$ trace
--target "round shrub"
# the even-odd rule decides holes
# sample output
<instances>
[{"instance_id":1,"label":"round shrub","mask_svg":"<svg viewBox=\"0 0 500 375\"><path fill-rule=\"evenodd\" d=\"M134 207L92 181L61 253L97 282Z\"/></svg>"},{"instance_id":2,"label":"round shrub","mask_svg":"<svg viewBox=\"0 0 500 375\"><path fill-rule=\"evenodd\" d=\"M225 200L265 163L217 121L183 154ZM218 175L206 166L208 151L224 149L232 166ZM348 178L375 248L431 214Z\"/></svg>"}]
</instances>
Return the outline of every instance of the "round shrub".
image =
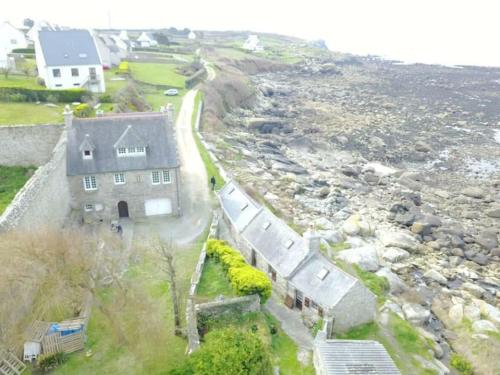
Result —
<instances>
[{"instance_id":1,"label":"round shrub","mask_svg":"<svg viewBox=\"0 0 500 375\"><path fill-rule=\"evenodd\" d=\"M271 282L265 273L248 265L241 266L243 267L229 268L228 275L232 286L238 295L244 295L259 294L261 299L261 303L265 303L271 295L272 290L272 286Z\"/></svg>"},{"instance_id":2,"label":"round shrub","mask_svg":"<svg viewBox=\"0 0 500 375\"><path fill-rule=\"evenodd\" d=\"M453 354L451 357L450 365L457 370L460 374L465 375L472 375L473 371L471 363L464 358L457 354Z\"/></svg>"},{"instance_id":3,"label":"round shrub","mask_svg":"<svg viewBox=\"0 0 500 375\"><path fill-rule=\"evenodd\" d=\"M88 104L86 103L82 103L78 105L77 105L74 111L75 116L78 117L83 118L90 117L92 110Z\"/></svg>"}]
</instances>

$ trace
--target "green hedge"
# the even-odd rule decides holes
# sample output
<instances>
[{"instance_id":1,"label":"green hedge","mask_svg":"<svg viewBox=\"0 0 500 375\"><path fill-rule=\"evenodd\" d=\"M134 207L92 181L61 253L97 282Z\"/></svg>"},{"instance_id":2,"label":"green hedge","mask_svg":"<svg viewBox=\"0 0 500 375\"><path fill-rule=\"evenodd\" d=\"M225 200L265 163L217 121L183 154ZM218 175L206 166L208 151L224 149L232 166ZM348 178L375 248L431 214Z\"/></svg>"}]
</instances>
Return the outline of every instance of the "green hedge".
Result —
<instances>
[{"instance_id":1,"label":"green hedge","mask_svg":"<svg viewBox=\"0 0 500 375\"><path fill-rule=\"evenodd\" d=\"M208 239L206 249L207 256L212 258L221 263L232 286L238 295L244 295L259 294L261 299L261 303L265 303L271 295L272 287L271 282L265 273L247 264L243 256L223 241L214 239Z\"/></svg>"},{"instance_id":2,"label":"green hedge","mask_svg":"<svg viewBox=\"0 0 500 375\"><path fill-rule=\"evenodd\" d=\"M185 82L185 87L189 89L193 87L204 79L206 75L206 70L203 68L197 71L192 75L187 78Z\"/></svg>"},{"instance_id":3,"label":"green hedge","mask_svg":"<svg viewBox=\"0 0 500 375\"><path fill-rule=\"evenodd\" d=\"M35 54L35 49L33 48L17 48L12 50L13 53L30 54Z\"/></svg>"},{"instance_id":4,"label":"green hedge","mask_svg":"<svg viewBox=\"0 0 500 375\"><path fill-rule=\"evenodd\" d=\"M0 87L0 101L17 101L34 102L41 101L39 102L55 101L65 103L79 102L83 101L83 97L90 94L86 90L78 89L59 90L37 89L31 89L16 87Z\"/></svg>"}]
</instances>

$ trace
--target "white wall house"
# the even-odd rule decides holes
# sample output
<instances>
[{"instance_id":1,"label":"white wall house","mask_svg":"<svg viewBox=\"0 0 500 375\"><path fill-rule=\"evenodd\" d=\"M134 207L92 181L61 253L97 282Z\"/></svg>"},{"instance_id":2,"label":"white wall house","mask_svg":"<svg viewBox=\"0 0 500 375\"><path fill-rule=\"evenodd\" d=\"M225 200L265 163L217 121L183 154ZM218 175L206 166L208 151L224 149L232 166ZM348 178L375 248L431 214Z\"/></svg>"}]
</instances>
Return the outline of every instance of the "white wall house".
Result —
<instances>
[{"instance_id":1,"label":"white wall house","mask_svg":"<svg viewBox=\"0 0 500 375\"><path fill-rule=\"evenodd\" d=\"M255 52L262 52L264 49L257 35L249 35L247 39L244 43L242 47L247 50Z\"/></svg>"},{"instance_id":2,"label":"white wall house","mask_svg":"<svg viewBox=\"0 0 500 375\"><path fill-rule=\"evenodd\" d=\"M12 52L13 49L22 48L27 48L28 46L26 38L23 32L19 30L13 26L8 22L3 22L0 26L0 68L4 68L10 66L8 58L8 54Z\"/></svg>"},{"instance_id":3,"label":"white wall house","mask_svg":"<svg viewBox=\"0 0 500 375\"><path fill-rule=\"evenodd\" d=\"M191 30L189 34L188 35L188 39L192 40L196 39L196 35L194 31Z\"/></svg>"},{"instance_id":4,"label":"white wall house","mask_svg":"<svg viewBox=\"0 0 500 375\"><path fill-rule=\"evenodd\" d=\"M129 39L128 34L126 30L122 30L119 35L119 38L124 41L128 41Z\"/></svg>"},{"instance_id":5,"label":"white wall house","mask_svg":"<svg viewBox=\"0 0 500 375\"><path fill-rule=\"evenodd\" d=\"M139 43L140 47L153 47L158 45L158 43L153 37L151 34L151 33L142 32L137 41Z\"/></svg>"},{"instance_id":6,"label":"white wall house","mask_svg":"<svg viewBox=\"0 0 500 375\"><path fill-rule=\"evenodd\" d=\"M93 92L105 92L105 85L102 61L97 48L96 43L89 31L85 30L63 30L57 31L41 30L35 43L36 60L39 76L44 79L46 87L50 89L64 89L81 88L89 90Z\"/></svg>"}]
</instances>

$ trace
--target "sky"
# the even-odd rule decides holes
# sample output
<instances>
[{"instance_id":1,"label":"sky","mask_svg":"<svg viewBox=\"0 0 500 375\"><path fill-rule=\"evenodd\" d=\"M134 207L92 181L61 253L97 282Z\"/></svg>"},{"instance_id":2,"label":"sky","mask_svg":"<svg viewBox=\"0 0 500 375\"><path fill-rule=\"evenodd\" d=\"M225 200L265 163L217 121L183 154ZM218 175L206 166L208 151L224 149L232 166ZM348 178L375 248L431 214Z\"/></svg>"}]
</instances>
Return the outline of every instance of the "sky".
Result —
<instances>
[{"instance_id":1,"label":"sky","mask_svg":"<svg viewBox=\"0 0 500 375\"><path fill-rule=\"evenodd\" d=\"M271 32L311 39L324 39L331 50L359 54L372 54L412 62L435 63L450 65L457 64L491 66L500 66L500 0L310 0L304 1L286 0L142 0L138 1L120 0L87 0L79 1L57 0L24 0L8 2L8 6L2 7L0 18L20 24L23 18L41 19L67 26L89 28L136 28L185 27L196 30L250 30L258 32Z\"/></svg>"}]
</instances>

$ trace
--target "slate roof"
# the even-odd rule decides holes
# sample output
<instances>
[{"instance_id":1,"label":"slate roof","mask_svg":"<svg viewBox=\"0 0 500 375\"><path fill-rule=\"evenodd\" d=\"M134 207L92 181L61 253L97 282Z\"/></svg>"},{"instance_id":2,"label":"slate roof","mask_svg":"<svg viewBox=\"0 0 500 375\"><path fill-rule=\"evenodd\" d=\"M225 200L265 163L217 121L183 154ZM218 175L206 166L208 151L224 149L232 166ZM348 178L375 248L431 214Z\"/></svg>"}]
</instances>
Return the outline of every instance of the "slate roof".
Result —
<instances>
[{"instance_id":1,"label":"slate roof","mask_svg":"<svg viewBox=\"0 0 500 375\"><path fill-rule=\"evenodd\" d=\"M253 200L250 196L233 181L229 181L218 193L219 199L231 222L237 229L239 231L243 230L261 209L260 205ZM243 211L242 208L246 205L247 206Z\"/></svg>"},{"instance_id":2,"label":"slate roof","mask_svg":"<svg viewBox=\"0 0 500 375\"><path fill-rule=\"evenodd\" d=\"M74 66L83 65L101 65L101 63L93 37L88 30L62 30L58 31L46 30L39 30L39 38L40 44L47 66L66 66L70 65Z\"/></svg>"},{"instance_id":3,"label":"slate roof","mask_svg":"<svg viewBox=\"0 0 500 375\"><path fill-rule=\"evenodd\" d=\"M304 259L308 255L309 251L307 244L303 237L298 234L293 230L284 222L271 213L268 209L263 207L250 223L246 227L242 233L243 237L266 259L268 263L280 273L284 277L288 277Z\"/></svg>"},{"instance_id":4,"label":"slate roof","mask_svg":"<svg viewBox=\"0 0 500 375\"><path fill-rule=\"evenodd\" d=\"M176 142L173 125L167 121L167 114L161 113L136 113L107 116L89 119L74 119L72 124L68 130L67 153L67 175L80 175L137 170L147 170L179 167ZM134 143L126 146L138 146L147 147L145 156L117 157L115 145L125 145L127 139ZM83 159L80 148L84 141L90 143L95 147L92 159ZM141 141L143 144L134 144Z\"/></svg>"},{"instance_id":5,"label":"slate roof","mask_svg":"<svg viewBox=\"0 0 500 375\"><path fill-rule=\"evenodd\" d=\"M315 347L320 364L327 375L350 375L367 374L390 375L399 375L401 374L382 344L375 341L361 340L326 340L317 338L315 341Z\"/></svg>"},{"instance_id":6,"label":"slate roof","mask_svg":"<svg viewBox=\"0 0 500 375\"><path fill-rule=\"evenodd\" d=\"M321 253L316 253L300 266L291 277L290 281L296 288L304 293L307 297L312 299L316 303L324 307L333 307L347 294L355 284L360 282L357 279L341 270L324 257ZM327 271L326 275L322 280L319 276L323 269Z\"/></svg>"}]
</instances>

